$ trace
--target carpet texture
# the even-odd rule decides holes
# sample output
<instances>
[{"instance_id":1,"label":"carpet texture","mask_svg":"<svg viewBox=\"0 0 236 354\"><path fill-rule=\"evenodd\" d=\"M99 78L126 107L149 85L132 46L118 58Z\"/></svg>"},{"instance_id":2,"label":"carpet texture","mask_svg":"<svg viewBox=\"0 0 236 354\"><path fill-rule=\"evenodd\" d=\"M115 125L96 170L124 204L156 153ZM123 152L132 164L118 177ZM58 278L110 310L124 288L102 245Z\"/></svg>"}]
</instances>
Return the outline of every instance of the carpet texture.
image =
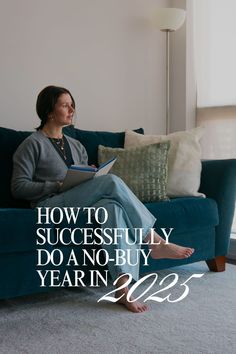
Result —
<instances>
[{"instance_id":1,"label":"carpet texture","mask_svg":"<svg viewBox=\"0 0 236 354\"><path fill-rule=\"evenodd\" d=\"M159 281L167 275L174 272L181 278L171 291L173 298L179 296L184 291L178 285L194 273L205 273L201 279L192 279L189 283L190 291L187 297L180 302L174 303L165 302L161 303L149 302L150 311L142 314L134 314L127 311L121 306L110 303L96 303L97 299L106 292L107 288L84 288L68 290L60 289L50 293L30 296L8 300L0 300L0 354L39 354L43 353L56 354L72 354L76 353L87 354L101 353L108 354L158 353L163 354L219 354L236 351L236 266L228 263L226 272L220 273L209 272L205 262L185 266L177 267L159 272ZM145 290L150 281L148 281L140 287ZM158 284L153 287L155 291L161 288ZM167 295L171 289L162 294Z\"/></svg>"}]
</instances>

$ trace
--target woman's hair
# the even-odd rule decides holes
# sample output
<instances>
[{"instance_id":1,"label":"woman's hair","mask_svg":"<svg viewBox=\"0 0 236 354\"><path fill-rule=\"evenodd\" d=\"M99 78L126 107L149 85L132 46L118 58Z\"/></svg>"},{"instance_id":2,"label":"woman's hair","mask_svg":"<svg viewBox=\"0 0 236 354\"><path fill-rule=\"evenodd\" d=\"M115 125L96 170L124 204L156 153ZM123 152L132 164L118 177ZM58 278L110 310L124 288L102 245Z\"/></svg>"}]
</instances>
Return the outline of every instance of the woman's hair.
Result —
<instances>
[{"instance_id":1,"label":"woman's hair","mask_svg":"<svg viewBox=\"0 0 236 354\"><path fill-rule=\"evenodd\" d=\"M36 107L36 111L41 121L41 122L40 126L35 129L38 130L43 128L43 127L46 123L48 119L48 115L54 110L56 103L59 97L63 94L69 94L72 100L72 105L75 110L75 102L73 97L70 92L66 89L62 87L52 86L47 86L40 92L37 98Z\"/></svg>"}]
</instances>

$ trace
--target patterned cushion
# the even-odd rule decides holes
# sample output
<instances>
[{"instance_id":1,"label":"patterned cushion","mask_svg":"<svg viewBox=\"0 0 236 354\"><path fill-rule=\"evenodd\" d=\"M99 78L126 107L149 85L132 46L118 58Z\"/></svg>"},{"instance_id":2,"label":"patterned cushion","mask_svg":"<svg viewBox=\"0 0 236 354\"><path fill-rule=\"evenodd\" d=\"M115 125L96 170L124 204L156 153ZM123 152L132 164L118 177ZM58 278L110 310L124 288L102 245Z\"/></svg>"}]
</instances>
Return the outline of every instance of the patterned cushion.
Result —
<instances>
[{"instance_id":1,"label":"patterned cushion","mask_svg":"<svg viewBox=\"0 0 236 354\"><path fill-rule=\"evenodd\" d=\"M117 159L110 172L121 177L139 199L144 202L149 202L163 200L167 200L166 192L167 178L167 161L169 146L169 142L162 143L159 143L146 146L136 147L127 149L106 147L99 145L98 155L99 163L103 163L116 155Z\"/></svg>"}]
</instances>

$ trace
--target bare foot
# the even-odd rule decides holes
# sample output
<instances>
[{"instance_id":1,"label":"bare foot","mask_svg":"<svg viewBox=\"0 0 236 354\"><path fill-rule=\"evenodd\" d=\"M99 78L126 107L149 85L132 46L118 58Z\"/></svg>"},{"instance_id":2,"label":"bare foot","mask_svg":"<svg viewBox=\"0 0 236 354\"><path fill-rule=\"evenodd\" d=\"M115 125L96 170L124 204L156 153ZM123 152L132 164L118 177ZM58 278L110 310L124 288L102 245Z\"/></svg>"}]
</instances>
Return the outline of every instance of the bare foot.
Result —
<instances>
[{"instance_id":1,"label":"bare foot","mask_svg":"<svg viewBox=\"0 0 236 354\"><path fill-rule=\"evenodd\" d=\"M150 256L154 259L160 259L164 258L175 259L181 259L190 257L194 252L193 248L184 247L177 245L173 243L168 243L162 242L159 244L154 244L150 245L151 251Z\"/></svg>"},{"instance_id":2,"label":"bare foot","mask_svg":"<svg viewBox=\"0 0 236 354\"><path fill-rule=\"evenodd\" d=\"M140 313L148 311L149 309L147 305L139 302L138 301L130 302L127 299L127 293L128 289L125 291L118 291L115 293L115 297L117 298L121 298L116 302L119 304L123 305L130 311L136 313ZM132 300L133 300L132 296L131 299ZM123 293L123 297L122 295Z\"/></svg>"}]
</instances>

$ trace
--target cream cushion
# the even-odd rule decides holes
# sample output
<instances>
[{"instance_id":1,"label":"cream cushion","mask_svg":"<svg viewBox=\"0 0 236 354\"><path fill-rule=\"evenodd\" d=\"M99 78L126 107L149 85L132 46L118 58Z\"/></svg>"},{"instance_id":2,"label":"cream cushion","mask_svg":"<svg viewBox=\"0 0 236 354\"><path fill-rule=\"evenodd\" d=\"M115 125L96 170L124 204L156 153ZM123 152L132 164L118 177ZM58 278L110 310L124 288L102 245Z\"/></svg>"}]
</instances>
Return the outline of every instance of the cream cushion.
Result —
<instances>
[{"instance_id":1,"label":"cream cushion","mask_svg":"<svg viewBox=\"0 0 236 354\"><path fill-rule=\"evenodd\" d=\"M204 128L199 127L188 131L183 131L172 133L168 135L142 135L129 130L125 131L125 143L124 148L129 148L134 146L147 145L166 141L170 141L170 147L168 155L168 169L167 192L168 197L186 196L205 196L197 191L200 185L201 169L201 148L199 142L204 132Z\"/></svg>"}]
</instances>

